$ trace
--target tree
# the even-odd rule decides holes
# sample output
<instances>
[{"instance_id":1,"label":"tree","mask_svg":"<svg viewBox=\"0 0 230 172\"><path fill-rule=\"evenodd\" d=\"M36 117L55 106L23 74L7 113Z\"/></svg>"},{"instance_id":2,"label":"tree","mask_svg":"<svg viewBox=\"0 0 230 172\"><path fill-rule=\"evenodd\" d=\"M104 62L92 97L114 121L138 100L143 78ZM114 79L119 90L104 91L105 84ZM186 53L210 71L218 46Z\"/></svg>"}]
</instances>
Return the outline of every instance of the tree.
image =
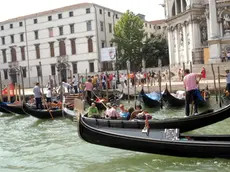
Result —
<instances>
[{"instance_id":1,"label":"tree","mask_svg":"<svg viewBox=\"0 0 230 172\"><path fill-rule=\"evenodd\" d=\"M162 62L162 65L167 65L169 64L169 60L168 45L167 40L164 34L157 34L159 35L154 35L149 38L144 42L143 49L143 55L146 62L146 67L149 67L158 66L158 60L159 58Z\"/></svg>"},{"instance_id":2,"label":"tree","mask_svg":"<svg viewBox=\"0 0 230 172\"><path fill-rule=\"evenodd\" d=\"M141 63L140 50L143 45L142 41L145 35L144 28L143 30L144 23L142 19L134 14L133 12L127 11L126 12L120 19L115 26L114 33L114 39L112 39L112 42L117 44L118 48L118 58L117 60L118 64L125 68L127 62L125 61L130 60L131 65L131 69L133 69L141 67Z\"/></svg>"}]
</instances>

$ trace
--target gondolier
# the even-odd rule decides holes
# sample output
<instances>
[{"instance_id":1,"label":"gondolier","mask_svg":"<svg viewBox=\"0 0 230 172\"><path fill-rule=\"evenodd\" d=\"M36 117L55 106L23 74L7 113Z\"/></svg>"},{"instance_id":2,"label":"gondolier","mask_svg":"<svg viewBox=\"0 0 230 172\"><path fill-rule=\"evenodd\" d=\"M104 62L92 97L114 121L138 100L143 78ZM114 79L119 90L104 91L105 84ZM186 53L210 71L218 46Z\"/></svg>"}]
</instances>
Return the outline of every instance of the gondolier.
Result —
<instances>
[{"instance_id":1,"label":"gondolier","mask_svg":"<svg viewBox=\"0 0 230 172\"><path fill-rule=\"evenodd\" d=\"M36 108L38 109L42 109L42 100L41 99L42 95L39 85L38 81L33 89L33 91L36 103Z\"/></svg>"},{"instance_id":2,"label":"gondolier","mask_svg":"<svg viewBox=\"0 0 230 172\"><path fill-rule=\"evenodd\" d=\"M226 89L228 92L229 94L230 92L230 73L229 69L227 69L225 70L226 74L224 75L219 75L222 77L226 77Z\"/></svg>"},{"instance_id":3,"label":"gondolier","mask_svg":"<svg viewBox=\"0 0 230 172\"><path fill-rule=\"evenodd\" d=\"M194 114L195 116L198 112L198 99L199 101L198 92L198 85L200 80L202 76L202 74L190 73L189 69L186 69L184 72L185 77L184 78L183 80L185 89L186 91L186 101L185 108L186 116L189 116L190 112L190 104L193 104L194 106Z\"/></svg>"}]
</instances>

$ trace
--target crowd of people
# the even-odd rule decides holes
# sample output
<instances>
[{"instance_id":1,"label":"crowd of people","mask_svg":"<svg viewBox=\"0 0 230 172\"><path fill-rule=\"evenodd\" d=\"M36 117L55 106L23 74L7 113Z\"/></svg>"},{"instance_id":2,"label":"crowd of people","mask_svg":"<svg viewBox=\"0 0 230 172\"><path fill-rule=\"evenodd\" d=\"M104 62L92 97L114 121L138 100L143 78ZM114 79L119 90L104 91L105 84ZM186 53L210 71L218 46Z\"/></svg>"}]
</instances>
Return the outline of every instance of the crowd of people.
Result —
<instances>
[{"instance_id":1,"label":"crowd of people","mask_svg":"<svg viewBox=\"0 0 230 172\"><path fill-rule=\"evenodd\" d=\"M107 104L103 106L106 106L106 110L102 113L100 114L97 107L96 107L95 103L92 103L87 112L88 117L93 118L97 118L114 119L130 120L141 119L146 119L146 118L150 119L152 118L151 115L149 115L147 111L142 110L142 106L137 104L135 108L131 107L128 109L125 108L123 104L120 104L119 108L117 104L115 104L107 103Z\"/></svg>"}]
</instances>

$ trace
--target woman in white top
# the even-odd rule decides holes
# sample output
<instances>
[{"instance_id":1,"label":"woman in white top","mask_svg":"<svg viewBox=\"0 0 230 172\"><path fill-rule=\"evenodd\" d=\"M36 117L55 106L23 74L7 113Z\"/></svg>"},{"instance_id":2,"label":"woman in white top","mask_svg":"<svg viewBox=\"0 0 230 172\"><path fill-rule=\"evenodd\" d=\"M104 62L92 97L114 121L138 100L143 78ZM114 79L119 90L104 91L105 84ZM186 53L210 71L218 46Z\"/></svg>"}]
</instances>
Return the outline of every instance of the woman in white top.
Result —
<instances>
[{"instance_id":1,"label":"woman in white top","mask_svg":"<svg viewBox=\"0 0 230 172\"><path fill-rule=\"evenodd\" d=\"M47 108L50 108L51 106L52 99L52 95L51 88L48 88L47 95L46 94L47 102Z\"/></svg>"}]
</instances>

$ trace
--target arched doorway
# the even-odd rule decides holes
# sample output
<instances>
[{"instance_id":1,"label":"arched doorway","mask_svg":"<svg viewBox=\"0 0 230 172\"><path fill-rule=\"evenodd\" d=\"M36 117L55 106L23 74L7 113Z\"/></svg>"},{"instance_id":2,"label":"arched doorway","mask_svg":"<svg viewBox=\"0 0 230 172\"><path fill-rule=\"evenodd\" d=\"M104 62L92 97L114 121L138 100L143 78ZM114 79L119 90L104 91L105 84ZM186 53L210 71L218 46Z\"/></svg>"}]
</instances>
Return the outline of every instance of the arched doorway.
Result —
<instances>
[{"instance_id":1,"label":"arched doorway","mask_svg":"<svg viewBox=\"0 0 230 172\"><path fill-rule=\"evenodd\" d=\"M9 72L10 78L11 78L11 82L14 84L17 83L17 75L18 71L17 73L18 70L14 68L11 68Z\"/></svg>"},{"instance_id":2,"label":"arched doorway","mask_svg":"<svg viewBox=\"0 0 230 172\"><path fill-rule=\"evenodd\" d=\"M66 83L67 79L67 65L65 63L61 63L58 65L58 69L60 73L60 78L62 82L64 80Z\"/></svg>"}]
</instances>

